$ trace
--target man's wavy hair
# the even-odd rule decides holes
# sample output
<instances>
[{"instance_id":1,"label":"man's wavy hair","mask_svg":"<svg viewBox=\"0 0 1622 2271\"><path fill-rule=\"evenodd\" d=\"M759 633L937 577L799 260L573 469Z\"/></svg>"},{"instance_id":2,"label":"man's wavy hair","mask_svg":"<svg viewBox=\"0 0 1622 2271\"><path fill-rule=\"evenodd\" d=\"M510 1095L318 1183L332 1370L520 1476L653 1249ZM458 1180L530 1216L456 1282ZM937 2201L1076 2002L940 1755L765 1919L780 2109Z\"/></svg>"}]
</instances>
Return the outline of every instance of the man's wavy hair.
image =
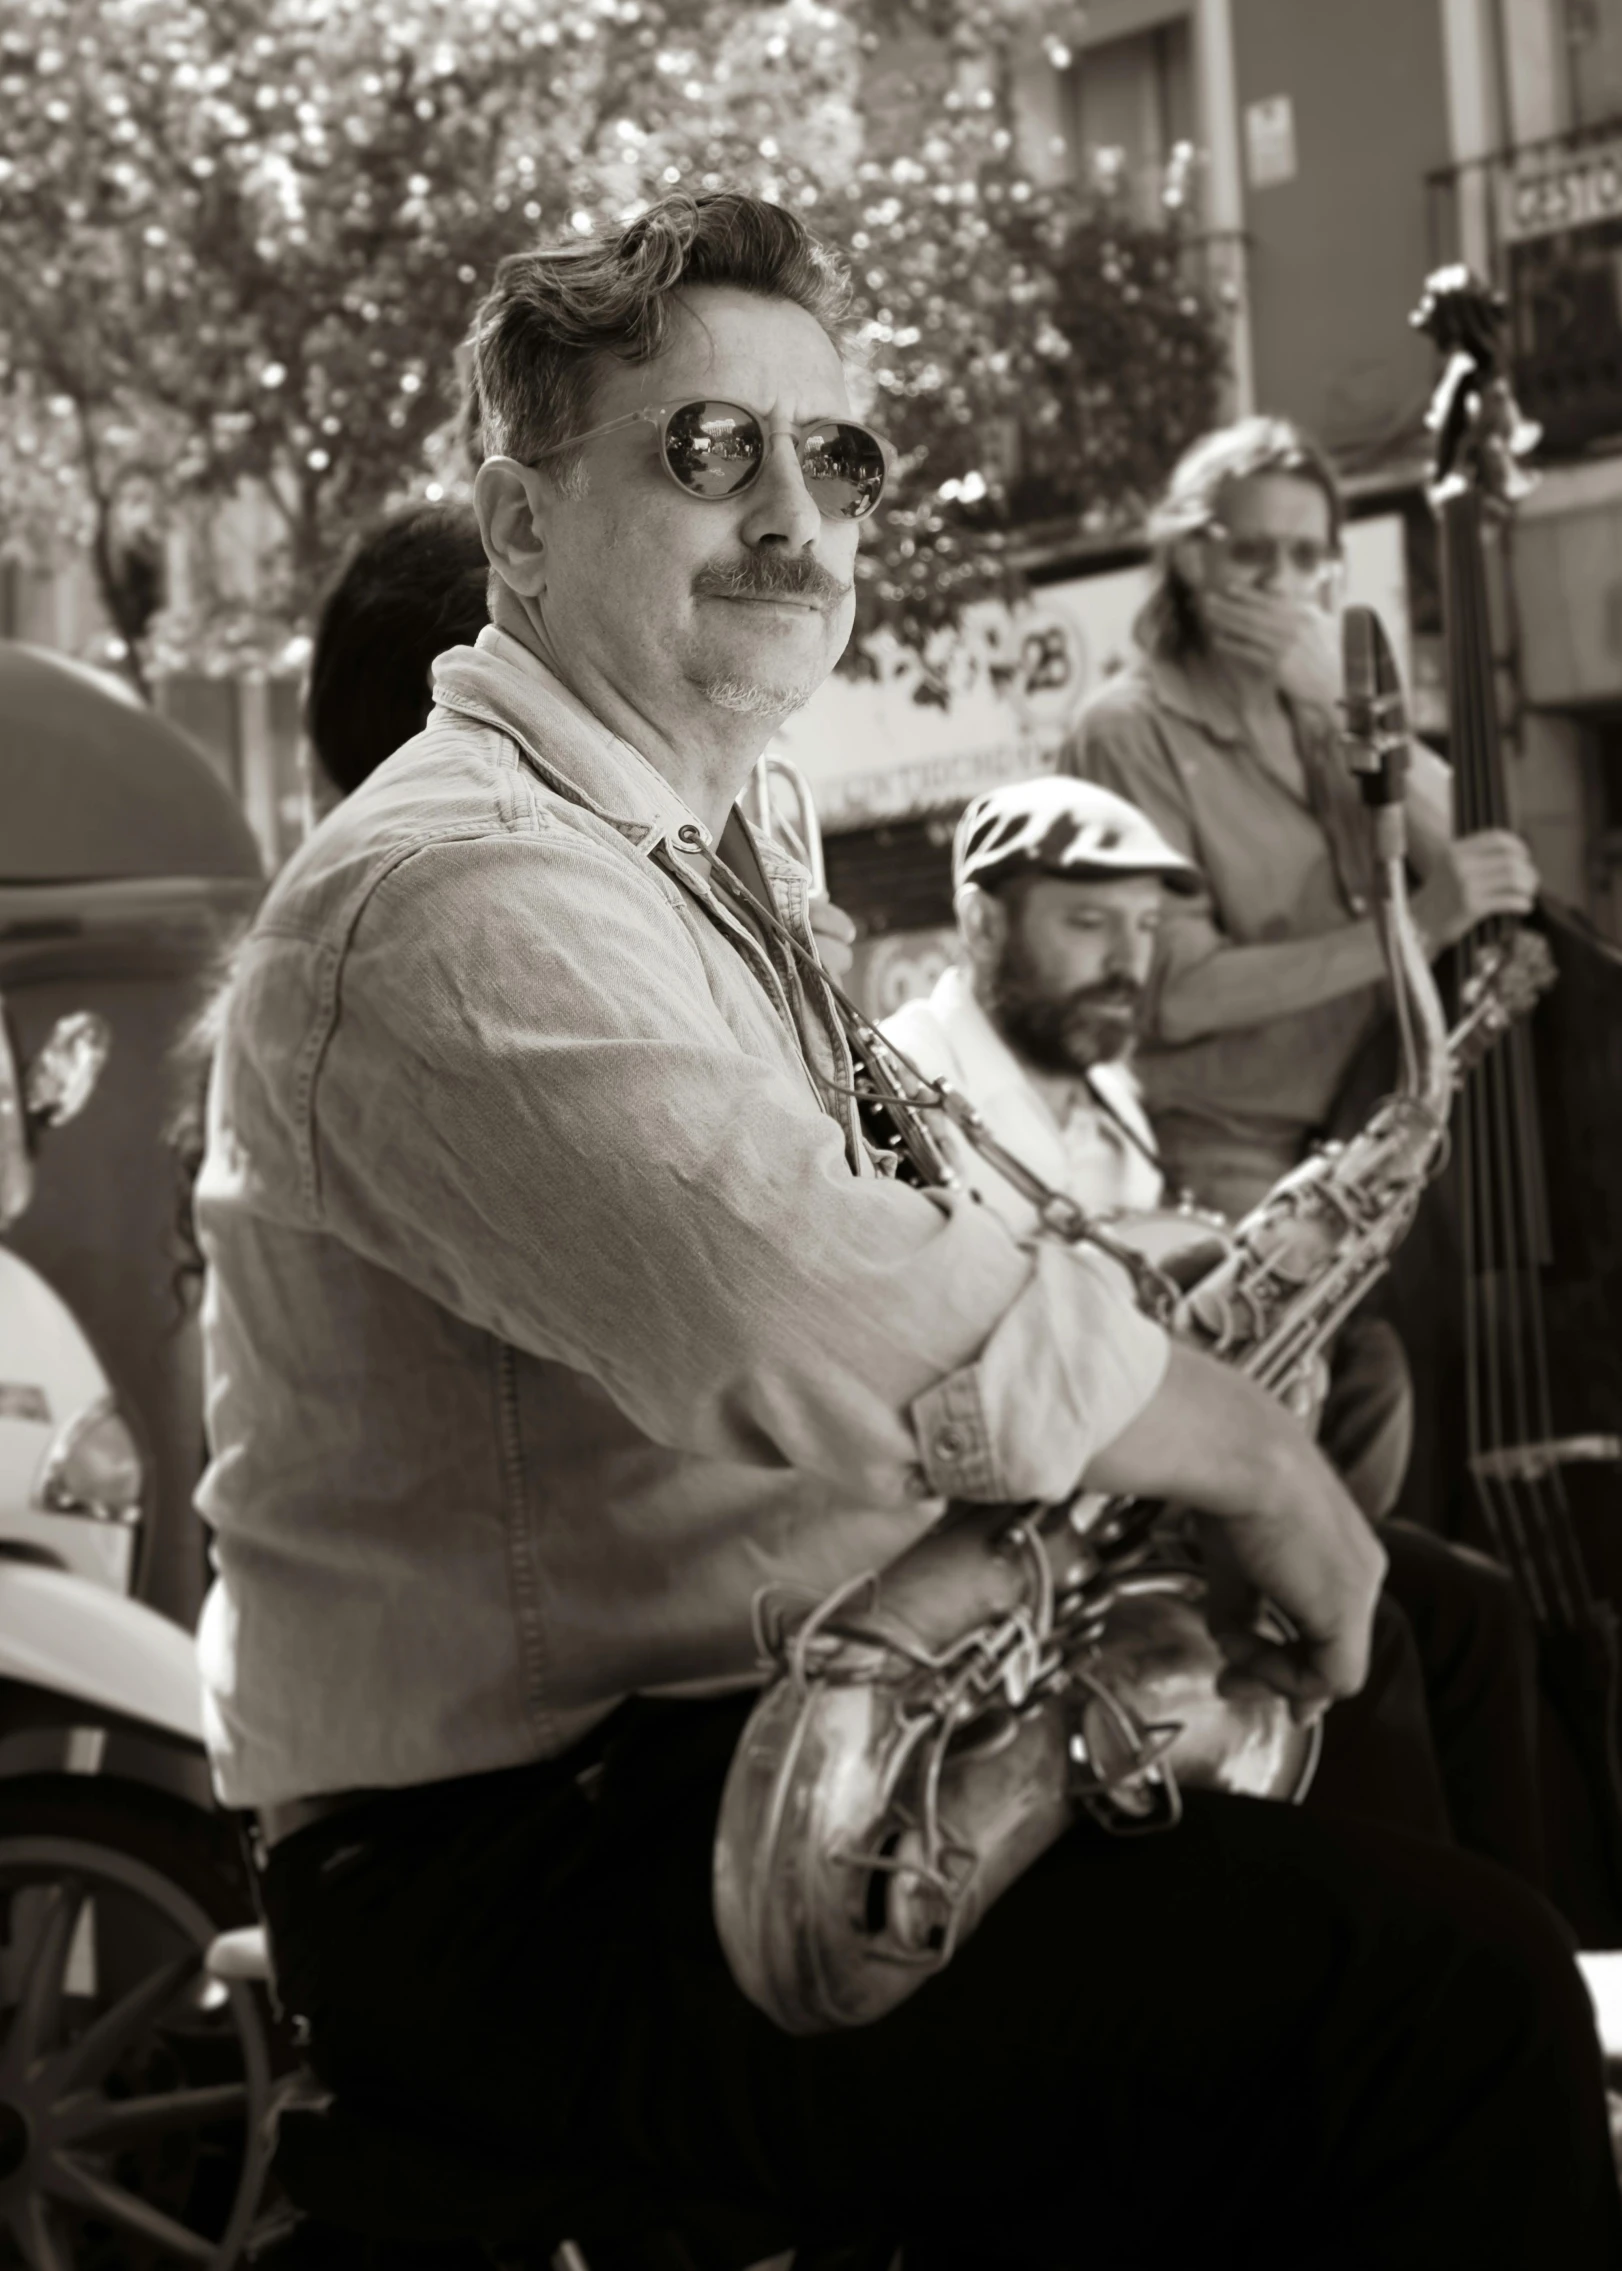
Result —
<instances>
[{"instance_id":1,"label":"man's wavy hair","mask_svg":"<svg viewBox=\"0 0 1622 2271\"><path fill-rule=\"evenodd\" d=\"M631 221L578 240L509 256L477 311L465 353L469 388L461 434L470 463L501 453L526 463L590 425L592 394L605 361L642 363L658 355L668 338L674 294L684 287L706 283L797 303L818 322L841 353L849 347L850 285L840 261L789 210L734 190L663 198ZM567 453L553 462L565 486L578 477L578 457Z\"/></svg>"},{"instance_id":2,"label":"man's wavy hair","mask_svg":"<svg viewBox=\"0 0 1622 2271\"><path fill-rule=\"evenodd\" d=\"M1280 417L1254 416L1207 434L1189 448L1175 466L1162 497L1148 515L1152 584L1134 623L1135 640L1150 655L1176 661L1204 651L1205 637L1192 588L1177 566L1175 552L1181 541L1221 519L1224 499L1234 485L1261 474L1284 474L1317 486L1328 504L1332 542L1338 550L1345 517L1335 473L1324 450L1298 426Z\"/></svg>"}]
</instances>

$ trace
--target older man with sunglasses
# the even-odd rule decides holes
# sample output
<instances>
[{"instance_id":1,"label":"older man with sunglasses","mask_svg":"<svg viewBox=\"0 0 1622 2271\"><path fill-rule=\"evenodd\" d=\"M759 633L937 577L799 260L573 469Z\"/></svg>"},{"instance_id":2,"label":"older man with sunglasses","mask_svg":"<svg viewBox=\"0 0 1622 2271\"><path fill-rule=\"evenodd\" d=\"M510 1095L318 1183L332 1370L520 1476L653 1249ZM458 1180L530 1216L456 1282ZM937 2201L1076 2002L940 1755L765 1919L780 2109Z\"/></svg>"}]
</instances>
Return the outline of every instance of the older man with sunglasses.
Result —
<instances>
[{"instance_id":1,"label":"older man with sunglasses","mask_svg":"<svg viewBox=\"0 0 1622 2271\"><path fill-rule=\"evenodd\" d=\"M859 525L881 495L886 453L851 408L840 276L797 219L729 194L666 201L620 229L506 263L478 318L472 350L486 452L475 496L492 574L492 626L438 662L429 728L361 785L277 880L236 973L200 1185L213 1457L201 1496L218 1570L200 1634L211 1747L222 1798L254 1814L277 1979L339 2112L394 2137L393 2182L354 2172L348 2219L396 2232L428 2160L463 2171L431 2220L541 2259L567 2233L594 2263L627 2261L626 2236L675 2229L659 2260L741 2264L805 2236L905 2238L908 2267L1248 2259L1264 2229L1302 2266L1482 2259L1599 2270L1622 2246L1588 2007L1553 1919L1495 1872L1356 1828L1195 1793L1174 1837L1122 1843L1080 1826L1013 1887L952 1964L879 2024L823 2039L780 2034L733 1983L715 1935L709 1885L720 1786L750 1706L752 1596L765 1583L819 1595L902 1551L952 1499L1055 1498L1077 1481L1196 1503L1235 1567L1292 1613L1300 1641L1246 1661L1308 1715L1361 1679L1381 1552L1304 1435L1261 1393L1165 1342L1088 1255L1019 1243L988 1209L878 1175L850 1106L851 1065L805 922L806 878L740 822L734 803L770 731L829 671L849 633Z\"/></svg>"}]
</instances>

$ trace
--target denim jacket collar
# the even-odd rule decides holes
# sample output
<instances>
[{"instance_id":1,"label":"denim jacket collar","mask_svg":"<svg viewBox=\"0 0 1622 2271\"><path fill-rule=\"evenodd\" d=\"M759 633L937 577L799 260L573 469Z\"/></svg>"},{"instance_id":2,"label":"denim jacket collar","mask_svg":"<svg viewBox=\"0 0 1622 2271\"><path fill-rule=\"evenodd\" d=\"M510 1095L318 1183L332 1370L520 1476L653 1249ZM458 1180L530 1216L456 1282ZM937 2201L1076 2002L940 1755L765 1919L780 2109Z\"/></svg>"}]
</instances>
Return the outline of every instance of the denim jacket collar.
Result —
<instances>
[{"instance_id":1,"label":"denim jacket collar","mask_svg":"<svg viewBox=\"0 0 1622 2271\"><path fill-rule=\"evenodd\" d=\"M1344 902L1353 914L1361 914L1373 893L1373 865L1361 799L1342 758L1339 723L1332 709L1285 695L1283 699L1305 775L1307 806L1322 826ZM1222 677L1206 657L1196 654L1177 660L1164 656L1145 656L1143 667L1155 704L1182 724L1228 750L1242 752L1248 747L1246 730Z\"/></svg>"},{"instance_id":2,"label":"denim jacket collar","mask_svg":"<svg viewBox=\"0 0 1622 2271\"><path fill-rule=\"evenodd\" d=\"M545 664L511 634L487 624L472 647L455 647L436 659L430 676L438 706L492 725L518 743L529 763L556 792L586 807L625 836L631 846L647 856L686 827L695 829L707 849L709 834L666 778L643 755L598 720Z\"/></svg>"},{"instance_id":3,"label":"denim jacket collar","mask_svg":"<svg viewBox=\"0 0 1622 2271\"><path fill-rule=\"evenodd\" d=\"M1208 660L1196 653L1177 660L1168 655L1145 653L1137 666L1151 687L1155 701L1166 711L1194 726L1213 741L1235 744L1243 740L1243 731L1228 690Z\"/></svg>"},{"instance_id":4,"label":"denim jacket collar","mask_svg":"<svg viewBox=\"0 0 1622 2271\"><path fill-rule=\"evenodd\" d=\"M603 725L543 662L508 632L487 624L472 647L456 647L438 657L431 672L437 706L496 727L516 743L531 766L556 793L581 804L622 835L631 848L647 859L663 853L684 882L714 903L706 870L716 848L710 834L664 775L632 745ZM751 825L751 835L779 914L800 930L806 922L808 883L804 870Z\"/></svg>"},{"instance_id":5,"label":"denim jacket collar","mask_svg":"<svg viewBox=\"0 0 1622 2271\"><path fill-rule=\"evenodd\" d=\"M487 624L472 647L455 647L436 659L430 675L438 708L493 727L511 739L546 786L616 830L633 852L661 868L702 903L753 966L799 1050L813 1085L830 1075L843 1087L852 1077L836 1014L821 984L807 985L804 963L785 946L765 947L739 919L727 893L717 891L710 874L718 852L711 836L663 774L647 758L598 720L540 659L509 633ZM809 878L802 867L746 820L778 916L815 959L809 924ZM853 1107L843 1098L833 1114L843 1128L851 1163L858 1175L872 1172Z\"/></svg>"}]
</instances>

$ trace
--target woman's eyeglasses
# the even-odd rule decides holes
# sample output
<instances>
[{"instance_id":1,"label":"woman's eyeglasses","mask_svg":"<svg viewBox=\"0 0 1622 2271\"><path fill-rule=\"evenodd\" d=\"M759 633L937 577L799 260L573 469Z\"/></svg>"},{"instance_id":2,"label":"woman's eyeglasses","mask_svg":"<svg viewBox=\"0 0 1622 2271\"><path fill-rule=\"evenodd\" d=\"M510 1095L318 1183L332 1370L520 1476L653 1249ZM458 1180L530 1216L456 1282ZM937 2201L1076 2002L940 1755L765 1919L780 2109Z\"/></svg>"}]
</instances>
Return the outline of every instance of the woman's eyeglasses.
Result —
<instances>
[{"instance_id":1,"label":"woman's eyeglasses","mask_svg":"<svg viewBox=\"0 0 1622 2271\"><path fill-rule=\"evenodd\" d=\"M538 453L535 463L599 436L640 422L655 426L663 469L685 493L705 501L720 501L743 494L757 479L765 464L770 435L764 416L736 402L705 399L645 407L577 434ZM888 468L888 449L880 437L858 423L826 417L789 428L806 488L826 519L860 519L871 513L881 498Z\"/></svg>"},{"instance_id":2,"label":"woman's eyeglasses","mask_svg":"<svg viewBox=\"0 0 1622 2271\"><path fill-rule=\"evenodd\" d=\"M1236 534L1214 520L1199 531L1203 538L1219 547L1223 556L1241 571L1275 573L1285 562L1303 578L1311 578L1338 567L1341 556L1337 545L1307 536L1285 537L1263 533Z\"/></svg>"}]
</instances>

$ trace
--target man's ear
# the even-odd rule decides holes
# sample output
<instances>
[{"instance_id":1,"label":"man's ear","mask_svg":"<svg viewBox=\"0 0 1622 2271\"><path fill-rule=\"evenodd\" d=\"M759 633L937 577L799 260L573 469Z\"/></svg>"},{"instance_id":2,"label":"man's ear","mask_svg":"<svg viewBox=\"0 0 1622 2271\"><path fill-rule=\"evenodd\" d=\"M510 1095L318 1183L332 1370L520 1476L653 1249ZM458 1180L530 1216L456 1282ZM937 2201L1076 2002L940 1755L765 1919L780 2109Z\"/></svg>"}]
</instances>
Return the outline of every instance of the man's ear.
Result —
<instances>
[{"instance_id":1,"label":"man's ear","mask_svg":"<svg viewBox=\"0 0 1622 2271\"><path fill-rule=\"evenodd\" d=\"M954 910L959 930L972 965L977 971L994 965L1001 955L1008 933L1008 913L1000 898L971 881L960 886L954 896Z\"/></svg>"},{"instance_id":2,"label":"man's ear","mask_svg":"<svg viewBox=\"0 0 1622 2271\"><path fill-rule=\"evenodd\" d=\"M527 597L540 597L546 584L545 521L551 501L543 474L511 458L499 455L486 458L479 467L473 483L473 503L486 553L497 574L514 592Z\"/></svg>"}]
</instances>

